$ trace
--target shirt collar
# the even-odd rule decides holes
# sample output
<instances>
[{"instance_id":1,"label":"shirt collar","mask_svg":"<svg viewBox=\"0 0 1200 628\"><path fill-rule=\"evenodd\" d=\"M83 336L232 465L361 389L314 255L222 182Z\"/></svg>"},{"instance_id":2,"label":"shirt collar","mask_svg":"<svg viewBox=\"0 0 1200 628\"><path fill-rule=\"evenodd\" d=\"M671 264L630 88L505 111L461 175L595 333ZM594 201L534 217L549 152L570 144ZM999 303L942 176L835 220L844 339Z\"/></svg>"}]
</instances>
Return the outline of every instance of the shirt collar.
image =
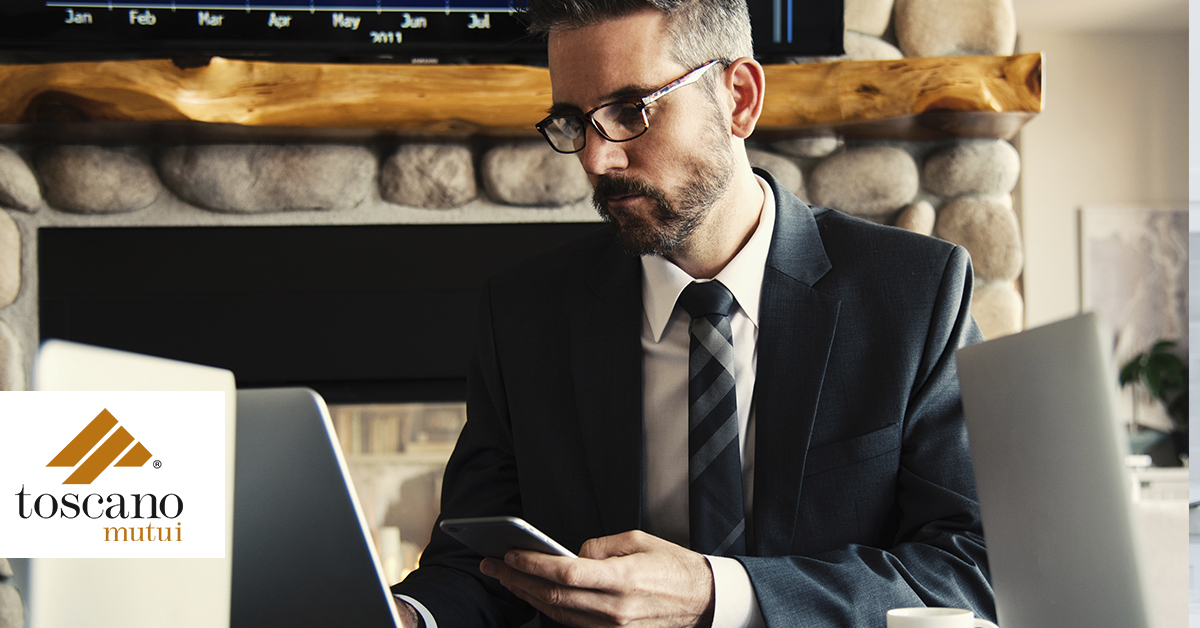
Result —
<instances>
[{"instance_id":1,"label":"shirt collar","mask_svg":"<svg viewBox=\"0 0 1200 628\"><path fill-rule=\"evenodd\" d=\"M737 254L715 277L732 292L739 308L757 328L762 282L774 227L776 210L773 192L767 182L761 177L754 175L764 192L764 201L757 228L749 240ZM660 256L641 256L643 275L642 287L644 308L655 342L660 341L673 312L679 295L694 279L675 264Z\"/></svg>"}]
</instances>

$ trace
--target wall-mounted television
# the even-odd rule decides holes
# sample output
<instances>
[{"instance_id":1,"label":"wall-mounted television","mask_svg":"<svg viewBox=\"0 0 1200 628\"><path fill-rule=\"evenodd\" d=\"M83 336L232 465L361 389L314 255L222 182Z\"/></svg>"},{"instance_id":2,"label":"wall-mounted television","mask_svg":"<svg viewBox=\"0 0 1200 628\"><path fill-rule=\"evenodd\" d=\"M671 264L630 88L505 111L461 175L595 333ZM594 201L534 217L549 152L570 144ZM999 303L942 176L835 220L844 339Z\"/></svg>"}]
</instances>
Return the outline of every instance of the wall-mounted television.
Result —
<instances>
[{"instance_id":1,"label":"wall-mounted television","mask_svg":"<svg viewBox=\"0 0 1200 628\"><path fill-rule=\"evenodd\" d=\"M526 0L251 0L160 0L153 2L30 0L5 0L0 3L0 50L19 58L46 60L157 56L182 57L210 55L271 58L281 60L427 62L538 62L545 59L545 41L528 35L516 9ZM766 60L789 56L834 55L842 53L843 0L749 0L758 56Z\"/></svg>"}]
</instances>

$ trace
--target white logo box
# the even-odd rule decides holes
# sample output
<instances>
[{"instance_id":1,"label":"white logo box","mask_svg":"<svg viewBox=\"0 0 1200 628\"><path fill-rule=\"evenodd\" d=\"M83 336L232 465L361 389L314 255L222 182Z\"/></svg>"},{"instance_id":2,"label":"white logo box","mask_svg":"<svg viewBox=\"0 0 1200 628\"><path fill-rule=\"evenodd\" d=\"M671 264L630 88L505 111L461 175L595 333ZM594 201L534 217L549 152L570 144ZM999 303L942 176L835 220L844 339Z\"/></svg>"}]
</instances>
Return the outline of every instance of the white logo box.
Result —
<instances>
[{"instance_id":1,"label":"white logo box","mask_svg":"<svg viewBox=\"0 0 1200 628\"><path fill-rule=\"evenodd\" d=\"M0 392L0 555L37 558L224 558L226 546L226 455L225 392L37 392ZM92 450L102 447L105 440L122 427L134 438L114 461L114 465L139 442L151 455L142 466L120 467L109 465L89 484L62 484L76 468L46 466L105 408L118 422ZM150 495L157 505L165 505L165 512L151 513ZM125 501L124 518L118 513L121 498Z\"/></svg>"}]
</instances>

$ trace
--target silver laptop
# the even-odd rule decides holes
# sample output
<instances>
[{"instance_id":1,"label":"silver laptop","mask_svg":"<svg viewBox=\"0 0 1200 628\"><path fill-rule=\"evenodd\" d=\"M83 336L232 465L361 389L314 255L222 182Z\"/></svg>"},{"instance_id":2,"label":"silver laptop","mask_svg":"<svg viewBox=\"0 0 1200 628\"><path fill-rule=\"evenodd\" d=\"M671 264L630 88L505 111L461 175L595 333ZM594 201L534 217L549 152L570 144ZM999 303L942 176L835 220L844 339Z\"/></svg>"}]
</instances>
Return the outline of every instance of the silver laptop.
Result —
<instances>
[{"instance_id":1,"label":"silver laptop","mask_svg":"<svg viewBox=\"0 0 1200 628\"><path fill-rule=\"evenodd\" d=\"M218 628L229 624L232 541L235 415L235 379L229 370L50 339L40 347L34 363L34 390L56 391L224 391L226 395L226 510L226 550L224 559L32 559L29 570L28 599L30 628L55 628L65 626L86 626L96 628Z\"/></svg>"},{"instance_id":2,"label":"silver laptop","mask_svg":"<svg viewBox=\"0 0 1200 628\"><path fill-rule=\"evenodd\" d=\"M1123 462L1126 446L1114 414L1115 384L1108 366L1108 352L1094 315L1089 314L958 350L958 368L1000 626L1004 628L1041 628L1049 626L1088 626L1122 628L1147 628L1153 626L1131 495L1131 481Z\"/></svg>"},{"instance_id":3,"label":"silver laptop","mask_svg":"<svg viewBox=\"0 0 1200 628\"><path fill-rule=\"evenodd\" d=\"M324 402L314 391L301 388L241 390L237 394L238 416L231 627L285 626L291 628L339 626L395 627L399 622L383 572Z\"/></svg>"},{"instance_id":4,"label":"silver laptop","mask_svg":"<svg viewBox=\"0 0 1200 628\"><path fill-rule=\"evenodd\" d=\"M236 390L233 374L227 370L61 341L46 341L35 359L34 381L36 390L221 390L226 392L226 559L32 559L27 594L29 628L84 626L96 628L180 628L341 626L392 627L400 625L386 583L323 401L309 389Z\"/></svg>"}]
</instances>

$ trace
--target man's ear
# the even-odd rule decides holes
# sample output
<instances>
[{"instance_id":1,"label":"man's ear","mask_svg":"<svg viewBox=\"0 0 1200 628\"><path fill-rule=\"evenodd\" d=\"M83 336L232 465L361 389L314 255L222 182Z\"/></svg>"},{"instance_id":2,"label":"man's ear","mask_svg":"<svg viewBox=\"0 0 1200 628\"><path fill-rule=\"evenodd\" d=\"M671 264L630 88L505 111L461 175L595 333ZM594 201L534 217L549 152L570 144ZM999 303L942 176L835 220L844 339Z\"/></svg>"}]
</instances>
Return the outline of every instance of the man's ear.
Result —
<instances>
[{"instance_id":1,"label":"man's ear","mask_svg":"<svg viewBox=\"0 0 1200 628\"><path fill-rule=\"evenodd\" d=\"M732 98L732 133L742 139L749 137L754 130L762 110L765 93L765 77L763 67L751 57L743 57L734 61L724 74L726 86Z\"/></svg>"}]
</instances>

